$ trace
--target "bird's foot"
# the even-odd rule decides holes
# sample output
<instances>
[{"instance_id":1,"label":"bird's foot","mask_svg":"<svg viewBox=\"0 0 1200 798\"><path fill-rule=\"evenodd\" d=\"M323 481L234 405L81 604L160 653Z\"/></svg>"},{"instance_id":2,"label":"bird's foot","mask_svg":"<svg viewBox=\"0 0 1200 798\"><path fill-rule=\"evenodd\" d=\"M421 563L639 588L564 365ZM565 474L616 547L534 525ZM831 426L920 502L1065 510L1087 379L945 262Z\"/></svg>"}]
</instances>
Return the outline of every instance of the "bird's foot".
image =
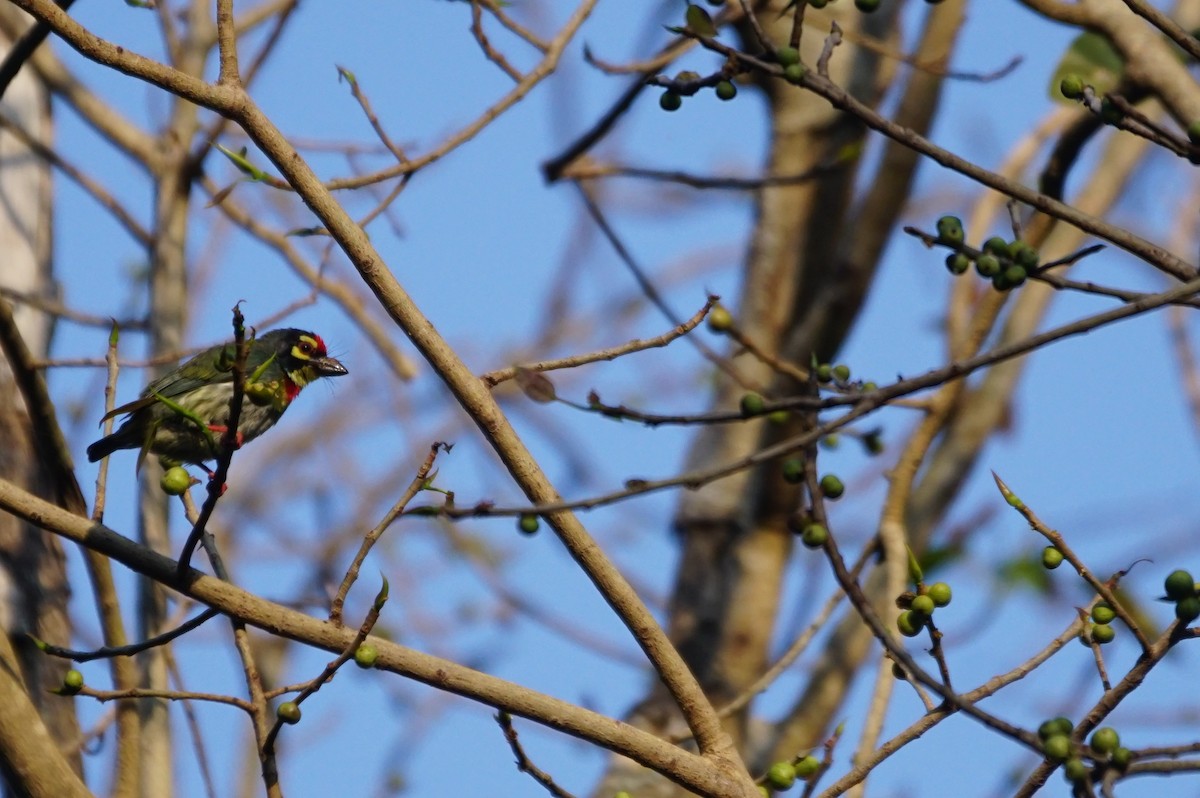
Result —
<instances>
[{"instance_id":1,"label":"bird's foot","mask_svg":"<svg viewBox=\"0 0 1200 798\"><path fill-rule=\"evenodd\" d=\"M242 431L238 430L235 435L235 443L234 448L239 449L244 445L244 437ZM208 429L213 432L223 435L227 432L227 427L224 425L208 425Z\"/></svg>"},{"instance_id":2,"label":"bird's foot","mask_svg":"<svg viewBox=\"0 0 1200 798\"><path fill-rule=\"evenodd\" d=\"M196 463L200 468L206 472L210 485L215 479L216 475L214 471L202 463ZM218 495L223 496L227 489L227 484L222 483Z\"/></svg>"}]
</instances>

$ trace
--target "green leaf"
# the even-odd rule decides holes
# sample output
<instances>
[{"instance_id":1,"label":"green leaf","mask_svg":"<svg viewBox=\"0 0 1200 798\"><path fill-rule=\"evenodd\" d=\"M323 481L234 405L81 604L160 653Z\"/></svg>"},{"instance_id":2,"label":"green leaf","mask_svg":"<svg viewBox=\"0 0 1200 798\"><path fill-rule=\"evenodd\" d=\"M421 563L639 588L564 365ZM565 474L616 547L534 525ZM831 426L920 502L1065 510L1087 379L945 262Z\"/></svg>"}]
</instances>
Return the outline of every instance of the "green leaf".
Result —
<instances>
[{"instance_id":1,"label":"green leaf","mask_svg":"<svg viewBox=\"0 0 1200 798\"><path fill-rule=\"evenodd\" d=\"M1107 37L1087 30L1074 39L1056 68L1051 78L1049 92L1051 99L1062 104L1075 104L1060 94L1059 86L1063 78L1069 75L1078 75L1085 84L1092 86L1097 95L1103 95L1116 87L1124 72L1124 61Z\"/></svg>"},{"instance_id":2,"label":"green leaf","mask_svg":"<svg viewBox=\"0 0 1200 798\"><path fill-rule=\"evenodd\" d=\"M381 588L375 597L374 608L377 612L381 610L389 597L390 589L389 583L386 577L381 573L382 584Z\"/></svg>"},{"instance_id":3,"label":"green leaf","mask_svg":"<svg viewBox=\"0 0 1200 798\"><path fill-rule=\"evenodd\" d=\"M235 152L217 143L216 148L230 160L235 166L240 171L253 181L264 181L268 175L253 165L247 158L247 150L244 146L240 151Z\"/></svg>"},{"instance_id":4,"label":"green leaf","mask_svg":"<svg viewBox=\"0 0 1200 798\"><path fill-rule=\"evenodd\" d=\"M685 16L688 31L696 35L710 38L716 36L717 31L712 19L706 10L700 6L693 4L688 4Z\"/></svg>"}]
</instances>

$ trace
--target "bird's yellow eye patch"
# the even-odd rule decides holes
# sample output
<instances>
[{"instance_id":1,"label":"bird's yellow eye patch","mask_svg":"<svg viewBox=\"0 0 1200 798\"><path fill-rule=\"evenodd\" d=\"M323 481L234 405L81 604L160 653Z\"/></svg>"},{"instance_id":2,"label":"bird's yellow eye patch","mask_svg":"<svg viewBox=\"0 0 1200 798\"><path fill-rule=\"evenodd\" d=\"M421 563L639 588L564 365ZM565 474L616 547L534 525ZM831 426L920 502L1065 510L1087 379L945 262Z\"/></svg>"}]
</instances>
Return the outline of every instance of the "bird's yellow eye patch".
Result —
<instances>
[{"instance_id":1,"label":"bird's yellow eye patch","mask_svg":"<svg viewBox=\"0 0 1200 798\"><path fill-rule=\"evenodd\" d=\"M310 359L320 350L318 344L315 340L308 336L302 336L297 344L293 346L292 351L293 356L300 359Z\"/></svg>"}]
</instances>

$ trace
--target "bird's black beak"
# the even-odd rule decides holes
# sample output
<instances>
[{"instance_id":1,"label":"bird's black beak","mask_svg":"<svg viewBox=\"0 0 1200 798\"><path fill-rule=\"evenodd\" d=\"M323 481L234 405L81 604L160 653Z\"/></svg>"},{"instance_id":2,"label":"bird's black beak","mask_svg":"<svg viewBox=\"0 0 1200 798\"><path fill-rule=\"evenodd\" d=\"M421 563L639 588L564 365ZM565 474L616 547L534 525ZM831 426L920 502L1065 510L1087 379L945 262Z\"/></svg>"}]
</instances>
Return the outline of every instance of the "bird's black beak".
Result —
<instances>
[{"instance_id":1,"label":"bird's black beak","mask_svg":"<svg viewBox=\"0 0 1200 798\"><path fill-rule=\"evenodd\" d=\"M311 366L315 368L317 372L320 376L340 376L348 374L348 371L341 362L334 358L328 357L316 358L311 361Z\"/></svg>"}]
</instances>

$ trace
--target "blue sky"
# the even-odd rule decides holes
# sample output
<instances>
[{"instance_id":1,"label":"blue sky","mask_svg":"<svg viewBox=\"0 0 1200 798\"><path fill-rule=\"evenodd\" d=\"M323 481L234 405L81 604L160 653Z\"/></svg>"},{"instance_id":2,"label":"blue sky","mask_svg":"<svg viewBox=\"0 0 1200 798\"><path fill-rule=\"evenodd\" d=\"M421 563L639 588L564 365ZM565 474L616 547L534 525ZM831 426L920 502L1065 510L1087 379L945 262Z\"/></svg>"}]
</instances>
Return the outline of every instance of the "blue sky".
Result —
<instances>
[{"instance_id":1,"label":"blue sky","mask_svg":"<svg viewBox=\"0 0 1200 798\"><path fill-rule=\"evenodd\" d=\"M470 142L416 176L394 209L401 231L378 222L369 230L390 268L476 372L663 333L671 326L641 303L629 275L586 222L572 187L544 185L538 166L589 125L626 85L583 64L582 44L609 61L641 58L667 39L660 25L682 15L682 4L602 2L554 77ZM1146 555L1159 561L1135 569L1128 583L1143 596L1156 595L1164 572L1198 553L1186 535L1198 508L1192 487L1198 452L1160 314L1062 343L1031 358L1009 433L988 447L980 472L952 513L953 523L999 501L985 469L994 469L1103 574ZM272 597L287 598L308 584L305 556L330 528L380 514L410 477L430 441L451 429L457 448L439 461L438 485L455 490L459 501L517 501L517 493L426 367L412 384L398 385L341 311L324 299L288 320L318 330L352 371L348 378L310 389L271 437L301 436L362 397L372 397L373 426L295 461L273 459L264 443L235 460L278 507L251 513L237 528L238 580ZM251 91L288 135L304 139L374 141L336 66L353 71L393 138L412 153L425 153L507 91L510 82L482 57L467 31L468 7L454 2L350 2L301 5L278 53ZM411 795L539 795L541 789L517 772L488 709L386 676L349 669L305 707L305 719L285 739L284 785L290 795L379 794L382 774L403 770ZM408 519L392 528L350 605L362 612L381 569L391 578L394 598L382 622L391 634L418 648L459 658L498 675L619 716L646 686L643 671L579 648L521 616L496 616L492 591L462 565L461 542L437 524ZM991 167L1051 105L1045 86L1072 31L1043 22L1013 2L974 3L953 67L986 73L1020 54L1025 63L1002 82L952 84L933 136L940 144ZM622 180L607 185L613 222L680 314L694 313L710 290L732 298L751 215L747 196L693 196ZM958 593L945 621L958 685L972 685L1028 656L1070 621L1070 606L1003 592L989 581L993 562L1041 547L1017 515L998 510L967 562L946 576ZM606 492L630 476L666 476L680 468L689 431L621 424L511 395L506 401L523 435L568 497ZM935 325L951 284L938 256L899 233L891 243L868 309L842 356L860 376L880 382L937 366L942 355ZM763 153L762 101L745 89L730 105L702 95L667 115L648 91L600 153L638 165L754 174ZM307 293L276 255L234 235L198 199L190 341L207 344L228 334L228 307L240 299L250 321L266 317ZM56 248L65 302L95 314L123 315L143 301L132 274L144 269L144 253L74 187L62 181ZM550 534L520 539L507 519L463 524L456 531L504 556L508 588L633 655L634 644ZM878 795L995 793L1011 767L1031 767L1032 758L957 717L881 768L873 785ZM685 341L668 348L554 377L562 393L580 401L594 387L606 400L666 411L704 410L707 400L705 367ZM654 605L669 589L675 554L668 527L676 496L657 494L587 514L584 519ZM1086 650L1072 646L1016 697L987 707L1028 725L1098 695ZM1172 212L1192 185L1179 160L1157 155L1113 216L1154 240L1166 241ZM1183 649L1153 675L1142 698L1113 718L1133 745L1185 738L1186 729L1163 722L1195 656ZM147 220L152 198L144 180L71 115L59 114L60 146ZM854 447L845 446L825 460L863 487L835 508L835 530L853 545L871 534L884 484ZM520 723L530 754L569 789L585 794L605 762L595 748ZM213 621L180 654L190 688L238 692L241 688L226 628ZM61 408L77 413L71 431L86 489L96 470L81 457L101 410L99 373L58 369L50 379ZM103 73L57 48L91 85L137 122L158 130L167 104L156 92L123 76ZM100 34L151 55L160 55L152 12L82 3L74 14ZM938 214L965 210L974 188L964 179L926 164L909 222L930 227ZM202 707L221 795L234 782L244 725L231 709ZM532 350L556 276L566 263L574 270L567 308L589 322L578 336ZM108 524L132 535L133 454L114 457ZM1148 289L1157 285L1133 260L1110 249L1086 266L1089 277ZM313 223L302 210L280 211L270 188L241 184L233 194L282 229ZM99 356L107 333L63 324L55 342L57 356ZM395 489L360 506L345 484L392 469ZM1062 297L1044 324L1057 324L1109 306L1099 299ZM295 650L286 664L289 682L312 675L329 657ZM790 603L809 595L806 580L821 578L800 553L787 589ZM544 31L566 16L566 3L534 5L530 24ZM789 675L764 696L762 712L787 705L798 678ZM879 415L890 441L900 441L914 418L892 410ZM531 54L493 26L494 41L522 68L533 64ZM893 730L919 715L921 706L901 693L890 716ZM181 795L201 795L192 758L179 756ZM312 160L323 177L347 173L342 157L317 154ZM207 170L220 184L237 178L232 166L214 157ZM1113 647L1114 672L1132 661L1133 645L1122 639ZM120 395L135 395L146 377L127 368ZM232 483L226 503L245 510L253 500ZM81 580L76 614L85 631L91 623ZM1143 779L1123 794L1149 795L1159 785ZM704 70L717 64L699 53L681 65ZM310 238L297 243L317 262L323 245ZM288 490L322 478L329 493ZM909 36L925 7L916 3L905 18ZM852 735L865 692L847 710ZM85 718L96 718L105 708L78 701ZM127 336L127 355L145 354L136 336ZM331 273L352 279L343 261L333 257ZM89 682L107 678L101 665L89 665ZM1071 580L1061 571L1054 579L1071 596ZM929 768L944 758L971 767Z\"/></svg>"}]
</instances>

